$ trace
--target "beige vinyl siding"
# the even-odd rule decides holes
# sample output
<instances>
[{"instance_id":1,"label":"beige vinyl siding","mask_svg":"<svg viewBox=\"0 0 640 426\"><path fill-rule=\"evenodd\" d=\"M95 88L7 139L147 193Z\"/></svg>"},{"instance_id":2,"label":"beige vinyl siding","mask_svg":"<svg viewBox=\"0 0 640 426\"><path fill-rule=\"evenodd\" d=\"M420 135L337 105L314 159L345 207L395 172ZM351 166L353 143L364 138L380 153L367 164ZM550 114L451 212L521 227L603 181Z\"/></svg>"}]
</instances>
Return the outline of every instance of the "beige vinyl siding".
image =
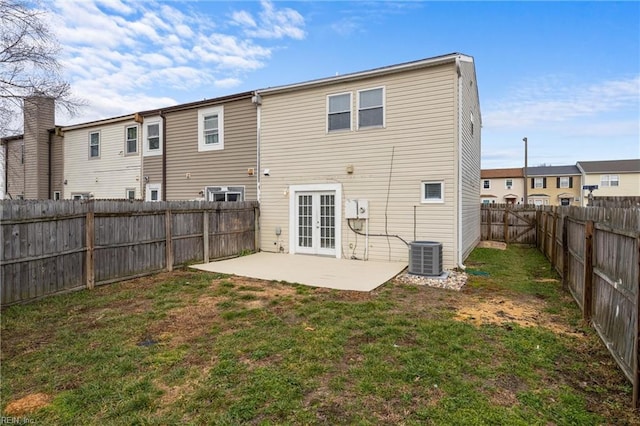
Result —
<instances>
[{"instance_id":1,"label":"beige vinyl siding","mask_svg":"<svg viewBox=\"0 0 640 426\"><path fill-rule=\"evenodd\" d=\"M144 198L141 189L141 154L124 156L125 127L137 124L132 120L125 120L119 122L76 128L64 132L65 147L64 152L64 176L68 183L64 187L63 198L70 199L74 193L91 193L95 199L125 199L127 188L136 188L136 198ZM100 157L89 159L89 134L93 132L100 132Z\"/></svg>"},{"instance_id":2,"label":"beige vinyl siding","mask_svg":"<svg viewBox=\"0 0 640 426\"><path fill-rule=\"evenodd\" d=\"M256 107L249 98L217 105L213 104L182 111L167 113L166 118L165 152L167 156L167 200L195 199L203 197L200 193L206 186L245 186L245 200L257 200L257 124ZM224 150L198 152L198 110L222 105L224 120ZM246 171L252 167L256 172L252 177Z\"/></svg>"},{"instance_id":3,"label":"beige vinyl siding","mask_svg":"<svg viewBox=\"0 0 640 426\"><path fill-rule=\"evenodd\" d=\"M604 173L591 173L584 175L584 185L599 185L598 189L593 191L593 196L640 196L640 173L602 172ZM600 181L601 175L618 175L619 179L619 185L616 187L603 187ZM586 191L582 191L584 195L584 205L586 205L588 201L586 198L589 192L585 190Z\"/></svg>"},{"instance_id":4,"label":"beige vinyl siding","mask_svg":"<svg viewBox=\"0 0 640 426\"><path fill-rule=\"evenodd\" d=\"M16 199L20 196L24 196L25 184L25 168L22 162L23 149L24 139L20 139L18 140L12 140L6 144L6 163L7 191L6 196L7 198Z\"/></svg>"},{"instance_id":5,"label":"beige vinyl siding","mask_svg":"<svg viewBox=\"0 0 640 426\"><path fill-rule=\"evenodd\" d=\"M142 167L143 184L141 196L142 199L145 199L146 189L146 185L152 184L153 185L162 185L163 181L162 176L162 156L152 156L144 157L143 155L143 169ZM164 194L164 188L162 188L160 193Z\"/></svg>"},{"instance_id":6,"label":"beige vinyl siding","mask_svg":"<svg viewBox=\"0 0 640 426\"><path fill-rule=\"evenodd\" d=\"M345 199L368 199L370 212L369 234L396 234L408 241L414 240L414 206L416 219L416 239L443 242L444 262L448 267L454 264L456 216L453 212L456 200L455 131L455 113L454 97L457 91L455 65L450 64L430 68L301 90L263 95L261 130L261 169L270 168L270 176L261 176L261 250L289 252L289 200L288 189L290 185L322 183L341 184L343 197L339 205L343 212ZM386 128L357 129L357 90L385 87L385 104ZM354 131L326 132L326 95L352 92L352 121ZM408 247L396 238L370 236L369 241L369 260L407 261ZM347 258L364 256L364 237L353 234L343 218L341 256ZM444 181L444 204L421 204L421 181ZM352 165L355 173L347 174L347 165ZM275 236L276 227L281 228L281 235Z\"/></svg>"},{"instance_id":7,"label":"beige vinyl siding","mask_svg":"<svg viewBox=\"0 0 640 426\"><path fill-rule=\"evenodd\" d=\"M475 72L473 62L460 61L461 76L459 81L461 92L461 121L458 127L461 131L461 144L462 150L460 154L461 180L460 184L462 193L461 202L461 221L457 231L462 233L461 244L461 262L467 257L480 240L480 228L481 224L480 207L481 124L481 117ZM471 123L471 114L473 114L473 134Z\"/></svg>"}]
</instances>

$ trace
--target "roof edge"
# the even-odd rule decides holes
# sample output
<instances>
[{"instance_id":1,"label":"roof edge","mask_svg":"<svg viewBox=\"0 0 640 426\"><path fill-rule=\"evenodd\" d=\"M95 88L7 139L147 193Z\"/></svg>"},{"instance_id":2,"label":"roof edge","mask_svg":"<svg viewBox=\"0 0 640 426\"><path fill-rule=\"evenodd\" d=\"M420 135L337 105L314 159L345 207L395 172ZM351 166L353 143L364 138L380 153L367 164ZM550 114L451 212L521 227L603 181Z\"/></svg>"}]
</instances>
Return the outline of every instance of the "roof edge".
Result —
<instances>
[{"instance_id":1,"label":"roof edge","mask_svg":"<svg viewBox=\"0 0 640 426\"><path fill-rule=\"evenodd\" d=\"M377 76L409 70L422 68L450 63L460 60L473 63L473 57L457 52L449 54L382 67L335 76L322 78L296 83L260 89L255 92L259 94L268 94L288 92L310 87L316 87L341 82L352 81L374 76Z\"/></svg>"}]
</instances>

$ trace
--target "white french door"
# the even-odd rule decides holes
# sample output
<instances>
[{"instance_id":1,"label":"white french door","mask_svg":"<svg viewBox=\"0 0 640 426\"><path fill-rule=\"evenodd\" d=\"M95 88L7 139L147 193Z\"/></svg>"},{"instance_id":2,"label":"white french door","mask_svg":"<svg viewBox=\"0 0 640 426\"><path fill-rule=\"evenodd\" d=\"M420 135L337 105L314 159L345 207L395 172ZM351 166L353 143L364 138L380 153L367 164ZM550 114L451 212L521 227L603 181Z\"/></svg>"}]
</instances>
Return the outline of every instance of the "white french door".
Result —
<instances>
[{"instance_id":1,"label":"white french door","mask_svg":"<svg viewBox=\"0 0 640 426\"><path fill-rule=\"evenodd\" d=\"M336 195L335 191L301 191L295 193L295 208L296 214L295 233L295 252L299 253L336 256Z\"/></svg>"}]
</instances>

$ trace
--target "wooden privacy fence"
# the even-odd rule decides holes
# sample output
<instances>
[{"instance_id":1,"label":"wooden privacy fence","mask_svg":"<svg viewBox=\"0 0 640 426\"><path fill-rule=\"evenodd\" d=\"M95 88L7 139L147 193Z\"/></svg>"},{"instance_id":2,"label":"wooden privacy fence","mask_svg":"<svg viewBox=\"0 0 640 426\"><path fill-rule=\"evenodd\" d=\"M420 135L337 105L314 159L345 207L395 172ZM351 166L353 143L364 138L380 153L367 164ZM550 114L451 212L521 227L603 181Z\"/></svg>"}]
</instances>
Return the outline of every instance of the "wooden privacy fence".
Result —
<instances>
[{"instance_id":1,"label":"wooden privacy fence","mask_svg":"<svg viewBox=\"0 0 640 426\"><path fill-rule=\"evenodd\" d=\"M514 243L536 245L536 207L532 205L490 204L481 204L481 239L489 241L502 241L508 243Z\"/></svg>"},{"instance_id":2,"label":"wooden privacy fence","mask_svg":"<svg viewBox=\"0 0 640 426\"><path fill-rule=\"evenodd\" d=\"M96 200L72 201L28 201L6 200L1 202L0 263L1 306L32 300L49 295L133 278L165 270L172 270L174 266L232 256L257 249L257 222L259 211L258 202L239 202L230 203L190 201L153 202Z\"/></svg>"},{"instance_id":3,"label":"wooden privacy fence","mask_svg":"<svg viewBox=\"0 0 640 426\"><path fill-rule=\"evenodd\" d=\"M584 319L593 324L599 335L620 367L633 385L633 406L640 409L640 357L638 353L640 346L640 209L636 208L570 207L545 207L538 210L538 246L562 277L563 285L572 295L582 310Z\"/></svg>"}]
</instances>

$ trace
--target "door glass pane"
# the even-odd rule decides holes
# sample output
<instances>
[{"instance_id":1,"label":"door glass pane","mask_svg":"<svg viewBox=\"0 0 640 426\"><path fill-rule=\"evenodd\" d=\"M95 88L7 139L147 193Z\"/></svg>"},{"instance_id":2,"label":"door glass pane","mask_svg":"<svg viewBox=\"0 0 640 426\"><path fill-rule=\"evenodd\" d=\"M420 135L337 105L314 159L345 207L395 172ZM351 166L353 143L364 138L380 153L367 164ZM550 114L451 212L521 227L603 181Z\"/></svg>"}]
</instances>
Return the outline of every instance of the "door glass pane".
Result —
<instances>
[{"instance_id":1,"label":"door glass pane","mask_svg":"<svg viewBox=\"0 0 640 426\"><path fill-rule=\"evenodd\" d=\"M298 195L298 245L301 247L312 247L312 231L313 227L312 218L312 195Z\"/></svg>"},{"instance_id":2,"label":"door glass pane","mask_svg":"<svg viewBox=\"0 0 640 426\"><path fill-rule=\"evenodd\" d=\"M320 195L320 248L328 248L332 249L335 248L335 195Z\"/></svg>"}]
</instances>

